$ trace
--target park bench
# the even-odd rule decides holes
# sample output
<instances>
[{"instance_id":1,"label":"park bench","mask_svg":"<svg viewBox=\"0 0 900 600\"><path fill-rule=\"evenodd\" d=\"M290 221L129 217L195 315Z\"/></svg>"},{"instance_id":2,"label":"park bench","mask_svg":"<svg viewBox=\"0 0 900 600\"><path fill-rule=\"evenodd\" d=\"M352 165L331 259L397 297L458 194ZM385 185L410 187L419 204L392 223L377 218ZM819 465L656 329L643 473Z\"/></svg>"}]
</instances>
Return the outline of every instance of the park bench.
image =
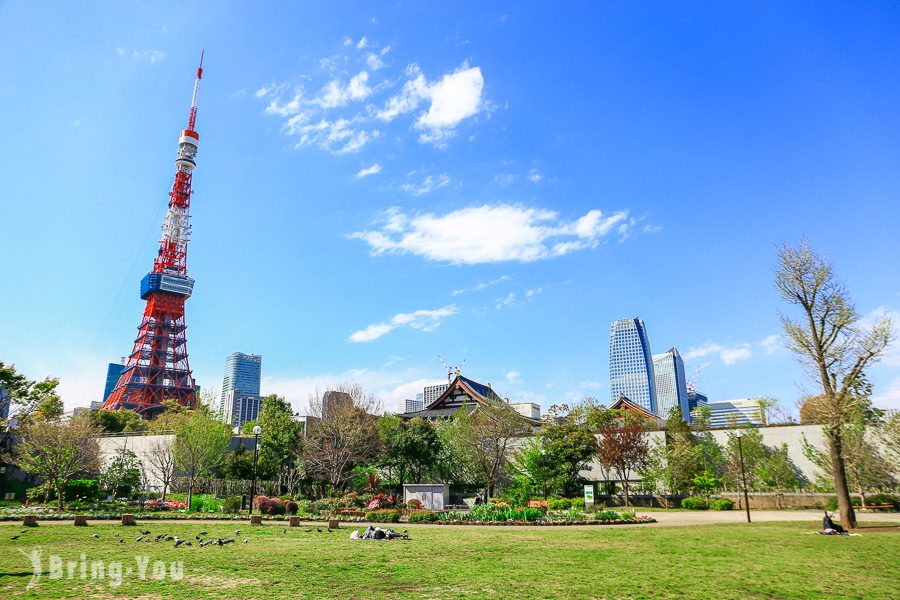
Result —
<instances>
[{"instance_id":1,"label":"park bench","mask_svg":"<svg viewBox=\"0 0 900 600\"><path fill-rule=\"evenodd\" d=\"M858 506L857 509L868 510L894 510L896 505L890 504L881 504L879 505L868 505Z\"/></svg>"}]
</instances>

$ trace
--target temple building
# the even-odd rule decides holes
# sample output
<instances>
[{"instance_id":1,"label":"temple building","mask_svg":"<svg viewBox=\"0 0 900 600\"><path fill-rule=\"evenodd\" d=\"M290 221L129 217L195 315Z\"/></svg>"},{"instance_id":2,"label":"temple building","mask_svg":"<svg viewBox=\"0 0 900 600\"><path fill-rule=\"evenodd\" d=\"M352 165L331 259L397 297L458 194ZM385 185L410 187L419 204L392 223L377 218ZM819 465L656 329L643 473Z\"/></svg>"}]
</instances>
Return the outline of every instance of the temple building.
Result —
<instances>
[{"instance_id":1,"label":"temple building","mask_svg":"<svg viewBox=\"0 0 900 600\"><path fill-rule=\"evenodd\" d=\"M504 404L523 415L526 421L533 425L541 424L539 413L536 419L532 411L524 411L518 406L510 405L508 401L497 394L492 388L490 384L484 385L461 375L457 368L455 377L441 394L430 403L426 403L423 410L403 413L399 416L404 419L421 418L428 420L434 420L450 418L465 406L471 413L481 406ZM532 414L523 414L528 412Z\"/></svg>"}]
</instances>

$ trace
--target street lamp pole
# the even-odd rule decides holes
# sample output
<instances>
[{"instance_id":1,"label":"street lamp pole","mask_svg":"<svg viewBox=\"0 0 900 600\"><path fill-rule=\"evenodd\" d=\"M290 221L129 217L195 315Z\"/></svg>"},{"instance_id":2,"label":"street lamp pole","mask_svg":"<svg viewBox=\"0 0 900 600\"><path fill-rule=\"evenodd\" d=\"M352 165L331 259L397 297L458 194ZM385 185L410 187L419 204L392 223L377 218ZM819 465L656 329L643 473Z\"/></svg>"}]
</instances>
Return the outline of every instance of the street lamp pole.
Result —
<instances>
[{"instance_id":1,"label":"street lamp pole","mask_svg":"<svg viewBox=\"0 0 900 600\"><path fill-rule=\"evenodd\" d=\"M259 439L261 432L261 427L257 425L253 427L253 432L255 440L254 450L253 473L253 477L250 502L249 513L252 517L253 511L253 503L256 491L257 479L257 463L258 457Z\"/></svg>"},{"instance_id":2,"label":"street lamp pole","mask_svg":"<svg viewBox=\"0 0 900 600\"><path fill-rule=\"evenodd\" d=\"M744 503L746 514L747 522L751 523L747 486L743 453L742 448L742 442L743 432L739 430L736 434L738 441L739 453L741 469L741 474L743 486Z\"/></svg>"}]
</instances>

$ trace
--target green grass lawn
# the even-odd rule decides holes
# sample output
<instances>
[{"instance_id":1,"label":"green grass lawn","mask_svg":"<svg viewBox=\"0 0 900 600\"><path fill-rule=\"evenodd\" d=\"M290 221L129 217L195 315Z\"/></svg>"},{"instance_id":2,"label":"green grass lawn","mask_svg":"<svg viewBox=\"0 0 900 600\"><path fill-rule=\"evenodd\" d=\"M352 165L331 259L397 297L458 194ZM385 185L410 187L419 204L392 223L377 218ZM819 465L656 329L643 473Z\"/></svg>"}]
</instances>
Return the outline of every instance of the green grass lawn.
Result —
<instances>
[{"instance_id":1,"label":"green grass lawn","mask_svg":"<svg viewBox=\"0 0 900 600\"><path fill-rule=\"evenodd\" d=\"M495 527L410 526L411 542L350 541L348 526L334 533L307 532L279 524L186 524L175 522L147 522L136 527L107 524L78 528L65 524L43 524L12 540L23 529L20 524L0 524L0 597L75 598L345 598L368 597L477 598L621 598L644 597L701 598L808 598L813 597L900 598L900 527L861 528L862 537L810 536L816 524L778 523L684 527L505 528ZM73 578L50 579L48 558L52 553L67 561L122 561L122 568L133 569L115 588L109 579L100 580L80 579L77 566ZM234 545L174 549L172 542L134 542L140 528L192 539L202 530L213 536L234 536L235 527L242 529ZM152 579L153 563L183 560L184 576L180 580ZM27 589L33 571L28 554L40 548L44 574L36 585ZM139 579L136 558L147 564L147 580ZM118 544L116 532L128 541Z\"/></svg>"}]
</instances>

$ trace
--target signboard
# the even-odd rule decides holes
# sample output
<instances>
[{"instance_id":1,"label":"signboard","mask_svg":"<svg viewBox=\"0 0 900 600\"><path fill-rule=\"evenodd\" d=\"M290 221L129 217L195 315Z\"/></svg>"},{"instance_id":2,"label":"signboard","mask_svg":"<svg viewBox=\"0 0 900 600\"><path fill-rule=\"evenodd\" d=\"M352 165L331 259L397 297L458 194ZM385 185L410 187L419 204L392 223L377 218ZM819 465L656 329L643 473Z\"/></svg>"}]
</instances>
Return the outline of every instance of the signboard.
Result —
<instances>
[{"instance_id":1,"label":"signboard","mask_svg":"<svg viewBox=\"0 0 900 600\"><path fill-rule=\"evenodd\" d=\"M594 487L592 484L584 485L584 498L586 506L593 505L594 501Z\"/></svg>"}]
</instances>

